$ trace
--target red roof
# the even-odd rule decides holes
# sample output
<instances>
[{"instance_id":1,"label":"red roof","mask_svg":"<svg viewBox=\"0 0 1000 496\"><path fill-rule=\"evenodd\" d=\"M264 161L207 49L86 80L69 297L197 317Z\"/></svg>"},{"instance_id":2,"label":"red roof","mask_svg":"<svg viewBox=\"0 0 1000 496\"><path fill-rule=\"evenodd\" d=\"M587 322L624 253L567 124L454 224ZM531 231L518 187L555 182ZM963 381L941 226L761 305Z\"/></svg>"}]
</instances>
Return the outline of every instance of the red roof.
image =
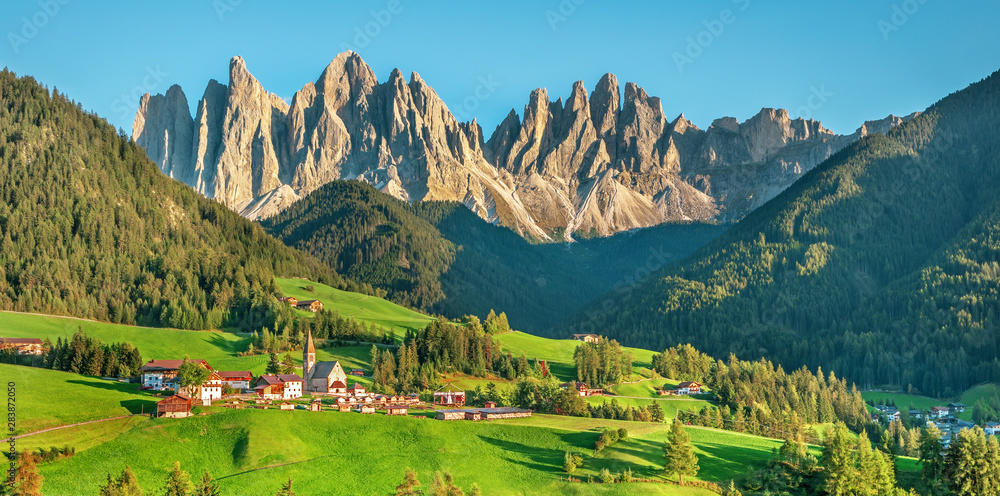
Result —
<instances>
[{"instance_id":1,"label":"red roof","mask_svg":"<svg viewBox=\"0 0 1000 496\"><path fill-rule=\"evenodd\" d=\"M345 383L341 381L337 380L338 381L334 381L330 387L335 388L345 388L347 387Z\"/></svg>"},{"instance_id":2,"label":"red roof","mask_svg":"<svg viewBox=\"0 0 1000 496\"><path fill-rule=\"evenodd\" d=\"M364 390L365 388L362 384L358 383L354 383L356 384L352 384L348 389L354 390L359 389Z\"/></svg>"},{"instance_id":3,"label":"red roof","mask_svg":"<svg viewBox=\"0 0 1000 496\"><path fill-rule=\"evenodd\" d=\"M280 374L278 375L262 375L258 377L258 381L263 381L269 385L279 385L288 382L303 382L302 378L296 374Z\"/></svg>"},{"instance_id":4,"label":"red roof","mask_svg":"<svg viewBox=\"0 0 1000 496\"><path fill-rule=\"evenodd\" d=\"M0 337L0 343L6 344L21 345L26 345L31 344L40 345L44 344L42 340L37 338L16 338Z\"/></svg>"},{"instance_id":5,"label":"red roof","mask_svg":"<svg viewBox=\"0 0 1000 496\"><path fill-rule=\"evenodd\" d=\"M252 378L252 373L249 371L218 371L218 375L224 379L248 379Z\"/></svg>"},{"instance_id":6,"label":"red roof","mask_svg":"<svg viewBox=\"0 0 1000 496\"><path fill-rule=\"evenodd\" d=\"M150 360L139 369L142 371L155 371L174 370L178 370L184 360ZM208 369L213 371L212 367L204 360L201 359L197 360L188 360L197 363L199 363Z\"/></svg>"},{"instance_id":7,"label":"red roof","mask_svg":"<svg viewBox=\"0 0 1000 496\"><path fill-rule=\"evenodd\" d=\"M680 388L700 387L701 386L699 383L690 381L685 381L678 384L677 387Z\"/></svg>"}]
</instances>

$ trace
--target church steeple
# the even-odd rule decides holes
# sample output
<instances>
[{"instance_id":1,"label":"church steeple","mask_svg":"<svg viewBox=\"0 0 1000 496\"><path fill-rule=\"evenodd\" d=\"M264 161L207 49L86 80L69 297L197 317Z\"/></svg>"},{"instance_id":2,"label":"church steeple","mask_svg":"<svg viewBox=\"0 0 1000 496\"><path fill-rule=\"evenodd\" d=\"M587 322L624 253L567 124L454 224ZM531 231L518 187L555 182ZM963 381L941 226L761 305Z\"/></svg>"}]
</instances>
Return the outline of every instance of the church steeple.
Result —
<instances>
[{"instance_id":1,"label":"church steeple","mask_svg":"<svg viewBox=\"0 0 1000 496\"><path fill-rule=\"evenodd\" d=\"M309 330L306 343L303 352L303 377L305 384L308 389L311 389L311 383L315 369L316 357L316 352L313 341L311 330Z\"/></svg>"}]
</instances>

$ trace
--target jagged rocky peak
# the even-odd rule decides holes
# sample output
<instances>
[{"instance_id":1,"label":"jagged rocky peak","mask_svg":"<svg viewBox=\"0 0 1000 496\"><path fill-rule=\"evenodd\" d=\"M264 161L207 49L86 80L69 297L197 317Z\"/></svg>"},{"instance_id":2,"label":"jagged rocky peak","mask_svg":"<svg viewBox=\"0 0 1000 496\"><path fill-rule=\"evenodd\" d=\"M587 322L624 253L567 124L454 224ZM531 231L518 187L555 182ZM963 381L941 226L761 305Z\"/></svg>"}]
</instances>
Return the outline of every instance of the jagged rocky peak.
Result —
<instances>
[{"instance_id":1,"label":"jagged rocky peak","mask_svg":"<svg viewBox=\"0 0 1000 496\"><path fill-rule=\"evenodd\" d=\"M543 240L560 231L567 240L579 229L604 235L671 220L692 219L724 221L741 217L773 196L834 152L870 132L883 132L907 119L895 117L865 123L851 136L836 136L814 120L792 119L786 110L765 108L742 124L732 117L717 119L704 131L682 115L668 122L661 100L632 81L621 88L615 74L604 74L588 94L586 82L577 81L553 102L545 87L531 91L520 115L513 108L489 136L484 136L477 121L459 122L433 88L413 71L407 80L398 68L391 71L383 84L357 53L349 51L336 55L314 81L305 83L288 103L262 87L241 56L230 59L228 84L209 81L192 118L184 92L173 86L163 95L143 95L133 127L133 137L165 173L253 218L269 217L333 179L355 179L368 182L386 193L405 200L458 200L489 222L501 223L524 235Z\"/></svg>"}]
</instances>

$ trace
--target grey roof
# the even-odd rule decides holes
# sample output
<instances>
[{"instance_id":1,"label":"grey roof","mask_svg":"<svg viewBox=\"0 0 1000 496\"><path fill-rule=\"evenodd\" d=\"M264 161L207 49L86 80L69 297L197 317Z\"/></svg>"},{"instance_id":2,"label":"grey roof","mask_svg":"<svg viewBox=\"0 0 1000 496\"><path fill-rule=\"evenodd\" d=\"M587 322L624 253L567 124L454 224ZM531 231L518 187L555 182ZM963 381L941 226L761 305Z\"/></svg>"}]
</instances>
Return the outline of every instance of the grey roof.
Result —
<instances>
[{"instance_id":1,"label":"grey roof","mask_svg":"<svg viewBox=\"0 0 1000 496\"><path fill-rule=\"evenodd\" d=\"M340 361L324 361L322 362L316 362L314 369L313 376L315 378L328 378L332 375L334 368Z\"/></svg>"}]
</instances>

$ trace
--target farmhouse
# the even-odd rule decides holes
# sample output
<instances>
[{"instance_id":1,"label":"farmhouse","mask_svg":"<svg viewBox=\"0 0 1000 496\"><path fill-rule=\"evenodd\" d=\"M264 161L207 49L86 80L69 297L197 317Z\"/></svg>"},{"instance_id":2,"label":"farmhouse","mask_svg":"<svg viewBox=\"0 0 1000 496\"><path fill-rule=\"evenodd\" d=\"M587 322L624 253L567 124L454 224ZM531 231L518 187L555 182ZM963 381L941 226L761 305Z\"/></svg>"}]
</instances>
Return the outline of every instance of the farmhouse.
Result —
<instances>
[{"instance_id":1,"label":"farmhouse","mask_svg":"<svg viewBox=\"0 0 1000 496\"><path fill-rule=\"evenodd\" d=\"M680 395L697 394L701 392L702 385L699 383L691 381L685 381L678 384L675 388L676 394Z\"/></svg>"},{"instance_id":2,"label":"farmhouse","mask_svg":"<svg viewBox=\"0 0 1000 496\"><path fill-rule=\"evenodd\" d=\"M346 373L338 361L332 361L316 362L316 351L310 330L303 352L303 362L304 390L313 393L346 393ZM338 387L333 386L339 382Z\"/></svg>"},{"instance_id":3,"label":"farmhouse","mask_svg":"<svg viewBox=\"0 0 1000 496\"><path fill-rule=\"evenodd\" d=\"M178 370L185 360L150 360L139 369L142 375L142 385L144 389L162 390L171 388L171 385L167 382L176 377ZM209 370L213 370L211 366L204 360L193 360Z\"/></svg>"},{"instance_id":4,"label":"farmhouse","mask_svg":"<svg viewBox=\"0 0 1000 496\"><path fill-rule=\"evenodd\" d=\"M280 374L278 375L263 375L258 377L254 384L254 389L257 395L264 399L272 400L276 400L280 399L284 400L297 398L302 396L302 378L295 374Z\"/></svg>"},{"instance_id":5,"label":"farmhouse","mask_svg":"<svg viewBox=\"0 0 1000 496\"><path fill-rule=\"evenodd\" d=\"M286 303L293 307L297 306L298 302L297 298L293 297L282 297L284 298L279 298L278 301L281 302Z\"/></svg>"},{"instance_id":6,"label":"farmhouse","mask_svg":"<svg viewBox=\"0 0 1000 496\"><path fill-rule=\"evenodd\" d=\"M985 434L990 435L996 435L1000 434L1000 423L994 422L987 422L984 426L984 430Z\"/></svg>"},{"instance_id":7,"label":"farmhouse","mask_svg":"<svg viewBox=\"0 0 1000 496\"><path fill-rule=\"evenodd\" d=\"M233 389L240 391L250 388L250 385L253 381L253 377L251 371L219 371L218 374L221 378L224 385L228 386Z\"/></svg>"},{"instance_id":8,"label":"farmhouse","mask_svg":"<svg viewBox=\"0 0 1000 496\"><path fill-rule=\"evenodd\" d=\"M931 418L941 418L947 416L949 413L949 408L945 406L935 406L931 408L930 415Z\"/></svg>"},{"instance_id":9,"label":"farmhouse","mask_svg":"<svg viewBox=\"0 0 1000 496\"><path fill-rule=\"evenodd\" d=\"M573 340L582 341L587 343L591 343L596 344L599 342L600 336L593 334L573 334L572 337Z\"/></svg>"},{"instance_id":10,"label":"farmhouse","mask_svg":"<svg viewBox=\"0 0 1000 496\"><path fill-rule=\"evenodd\" d=\"M387 415L394 416L403 416L407 415L408 411L408 407L405 405L391 405L386 408L387 412Z\"/></svg>"},{"instance_id":11,"label":"farmhouse","mask_svg":"<svg viewBox=\"0 0 1000 496\"><path fill-rule=\"evenodd\" d=\"M449 383L439 389L433 393L433 398L434 404L443 405L455 405L460 406L465 404L465 393L464 391Z\"/></svg>"},{"instance_id":12,"label":"farmhouse","mask_svg":"<svg viewBox=\"0 0 1000 496\"><path fill-rule=\"evenodd\" d=\"M182 418L190 416L193 403L191 398L182 394L176 394L167 398L157 402L157 417Z\"/></svg>"},{"instance_id":13,"label":"farmhouse","mask_svg":"<svg viewBox=\"0 0 1000 496\"><path fill-rule=\"evenodd\" d=\"M321 301L317 300L301 300L303 301L298 301L295 305L296 308L300 310L315 312L319 311L323 309L323 305Z\"/></svg>"},{"instance_id":14,"label":"farmhouse","mask_svg":"<svg viewBox=\"0 0 1000 496\"><path fill-rule=\"evenodd\" d=\"M181 386L179 379L175 377L169 381L177 394L184 394L192 399L201 401L203 405L208 406L214 400L221 399L222 395L223 380L219 373L213 371L202 385Z\"/></svg>"},{"instance_id":15,"label":"farmhouse","mask_svg":"<svg viewBox=\"0 0 1000 496\"><path fill-rule=\"evenodd\" d=\"M0 337L0 350L14 350L19 355L41 355L44 350L44 344L42 340L37 338L20 338Z\"/></svg>"},{"instance_id":16,"label":"farmhouse","mask_svg":"<svg viewBox=\"0 0 1000 496\"><path fill-rule=\"evenodd\" d=\"M560 387L565 390L572 386L576 388L579 396L584 397L593 396L597 395L598 396L603 395L603 389L599 388L589 388L587 384L582 382L569 382L560 384Z\"/></svg>"},{"instance_id":17,"label":"farmhouse","mask_svg":"<svg viewBox=\"0 0 1000 496\"><path fill-rule=\"evenodd\" d=\"M949 412L952 414L961 413L965 411L966 407L963 403L949 403L948 406Z\"/></svg>"},{"instance_id":18,"label":"farmhouse","mask_svg":"<svg viewBox=\"0 0 1000 496\"><path fill-rule=\"evenodd\" d=\"M365 376L365 372L364 369L360 369L356 368L351 370L350 375L355 376L361 377Z\"/></svg>"}]
</instances>

